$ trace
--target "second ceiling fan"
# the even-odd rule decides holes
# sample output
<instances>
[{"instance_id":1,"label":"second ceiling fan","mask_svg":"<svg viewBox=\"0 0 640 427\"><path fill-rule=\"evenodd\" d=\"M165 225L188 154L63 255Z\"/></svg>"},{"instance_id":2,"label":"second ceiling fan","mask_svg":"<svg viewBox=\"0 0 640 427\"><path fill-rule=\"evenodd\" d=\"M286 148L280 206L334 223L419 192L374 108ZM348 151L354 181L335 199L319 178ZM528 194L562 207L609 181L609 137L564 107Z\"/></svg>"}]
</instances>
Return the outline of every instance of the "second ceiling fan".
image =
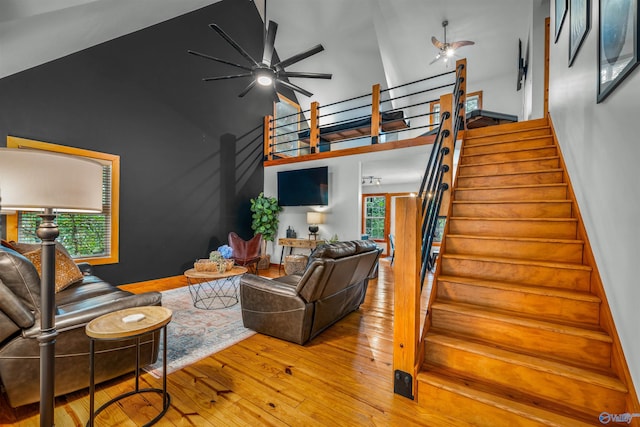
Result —
<instances>
[{"instance_id":1,"label":"second ceiling fan","mask_svg":"<svg viewBox=\"0 0 640 427\"><path fill-rule=\"evenodd\" d=\"M472 41L465 40L448 43L446 33L446 27L448 26L448 22L449 21L445 20L441 23L444 30L444 41L442 42L438 40L435 36L432 36L431 40L434 46L439 49L439 51L435 58L428 64L430 65L442 59L444 63L448 65L449 59L453 58L456 50L461 47L476 44Z\"/></svg>"},{"instance_id":2,"label":"second ceiling fan","mask_svg":"<svg viewBox=\"0 0 640 427\"><path fill-rule=\"evenodd\" d=\"M304 72L286 71L285 68L303 60L324 50L323 46L319 44L307 50L275 63L273 61L275 39L278 25L273 21L269 21L264 41L262 60L258 61L250 55L230 36L216 24L208 25L221 36L248 61L248 65L239 64L196 51L188 50L190 54L238 68L246 72L214 77L204 77L203 81L223 80L250 77L252 80L238 96L243 97L257 84L263 86L271 86L274 101L278 102L277 87L281 86L300 93L308 97L312 96L312 93L286 80L290 78L302 78L331 79L333 74Z\"/></svg>"}]
</instances>

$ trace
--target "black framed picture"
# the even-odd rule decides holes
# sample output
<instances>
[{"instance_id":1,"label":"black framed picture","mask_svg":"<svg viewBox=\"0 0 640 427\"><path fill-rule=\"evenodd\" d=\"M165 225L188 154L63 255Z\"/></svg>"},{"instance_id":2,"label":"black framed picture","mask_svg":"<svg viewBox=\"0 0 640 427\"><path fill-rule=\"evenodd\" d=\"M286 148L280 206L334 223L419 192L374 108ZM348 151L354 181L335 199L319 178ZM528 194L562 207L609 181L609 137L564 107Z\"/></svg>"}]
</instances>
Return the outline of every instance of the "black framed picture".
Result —
<instances>
[{"instance_id":1,"label":"black framed picture","mask_svg":"<svg viewBox=\"0 0 640 427\"><path fill-rule=\"evenodd\" d=\"M599 0L599 8L600 12L599 21L598 66L598 90L597 103L602 102L631 72L638 64L638 39L639 35L638 18L638 0Z\"/></svg>"},{"instance_id":2,"label":"black framed picture","mask_svg":"<svg viewBox=\"0 0 640 427\"><path fill-rule=\"evenodd\" d=\"M569 66L571 66L590 28L590 0L569 0L570 29L569 40Z\"/></svg>"},{"instance_id":3,"label":"black framed picture","mask_svg":"<svg viewBox=\"0 0 640 427\"><path fill-rule=\"evenodd\" d=\"M568 0L555 0L555 43L557 43L565 17L566 16Z\"/></svg>"}]
</instances>

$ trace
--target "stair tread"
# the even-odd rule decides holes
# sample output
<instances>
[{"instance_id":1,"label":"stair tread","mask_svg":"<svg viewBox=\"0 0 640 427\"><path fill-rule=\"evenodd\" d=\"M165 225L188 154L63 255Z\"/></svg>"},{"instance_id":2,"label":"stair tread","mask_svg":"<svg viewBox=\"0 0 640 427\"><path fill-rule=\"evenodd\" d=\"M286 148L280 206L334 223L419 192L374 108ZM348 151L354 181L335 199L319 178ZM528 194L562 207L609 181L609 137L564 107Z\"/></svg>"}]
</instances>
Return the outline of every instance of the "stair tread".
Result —
<instances>
[{"instance_id":1,"label":"stair tread","mask_svg":"<svg viewBox=\"0 0 640 427\"><path fill-rule=\"evenodd\" d=\"M547 243L579 244L584 244L584 240L572 239L542 238L530 237L489 236L483 235L475 235L453 234L448 234L447 237L472 239L485 240L500 240L505 241L524 242Z\"/></svg>"},{"instance_id":2,"label":"stair tread","mask_svg":"<svg viewBox=\"0 0 640 427\"><path fill-rule=\"evenodd\" d=\"M539 203L569 203L573 202L569 199L559 199L555 200L550 200L487 200L455 200L451 202L454 204L476 204L480 205L493 204L516 204Z\"/></svg>"},{"instance_id":3,"label":"stair tread","mask_svg":"<svg viewBox=\"0 0 640 427\"><path fill-rule=\"evenodd\" d=\"M547 218L542 217L522 218L518 217L510 218L495 218L473 217L457 217L453 216L448 219L453 220L478 221L521 221L526 222L524 221L557 222L577 222L577 218L568 217L564 218L557 218L553 217Z\"/></svg>"},{"instance_id":4,"label":"stair tread","mask_svg":"<svg viewBox=\"0 0 640 427\"><path fill-rule=\"evenodd\" d=\"M530 147L520 148L502 151L498 152L482 153L461 154L461 158L469 158L481 156L485 156L495 154L500 154L517 153L530 151L541 150L551 148L556 148L555 144L549 143L551 144L541 145L537 147ZM547 138L545 137L537 137L540 138Z\"/></svg>"},{"instance_id":5,"label":"stair tread","mask_svg":"<svg viewBox=\"0 0 640 427\"><path fill-rule=\"evenodd\" d=\"M562 427L570 425L579 426L600 425L592 414L586 414L560 405L553 401L541 401L541 399L528 396L518 390L509 390L479 381L462 377L456 372L431 365L425 364L417 376L417 381L430 384L440 389L446 390L517 415L546 425Z\"/></svg>"},{"instance_id":6,"label":"stair tread","mask_svg":"<svg viewBox=\"0 0 640 427\"><path fill-rule=\"evenodd\" d=\"M432 342L478 355L511 364L522 366L530 369L563 377L577 381L591 384L621 393L627 393L628 389L619 379L612 375L608 375L592 369L570 365L557 361L536 357L486 345L430 330L425 340L427 346Z\"/></svg>"},{"instance_id":7,"label":"stair tread","mask_svg":"<svg viewBox=\"0 0 640 427\"><path fill-rule=\"evenodd\" d=\"M522 141L522 140L539 138L550 137L552 136L550 126L547 125L543 126L539 126L522 129L515 129L503 130L494 128L495 132L488 133L479 135L475 135L473 131L467 131L465 135L465 141L469 140L494 137L500 135L515 134L540 130L548 130L550 134L540 136L523 138L521 139L513 139L516 141Z\"/></svg>"},{"instance_id":8,"label":"stair tread","mask_svg":"<svg viewBox=\"0 0 640 427\"><path fill-rule=\"evenodd\" d=\"M552 169L545 169L530 171L521 171L505 172L485 174L470 175L458 176L461 178L473 178L486 177L507 176L518 175L529 174L552 173L563 172L563 169L559 168Z\"/></svg>"},{"instance_id":9,"label":"stair tread","mask_svg":"<svg viewBox=\"0 0 640 427\"><path fill-rule=\"evenodd\" d=\"M553 297L590 302L601 303L600 298L587 292L557 288L532 285L520 284L479 279L456 276L440 275L436 280L443 281L447 281L476 286L487 287L498 289L502 289L517 292L522 292Z\"/></svg>"},{"instance_id":10,"label":"stair tread","mask_svg":"<svg viewBox=\"0 0 640 427\"><path fill-rule=\"evenodd\" d=\"M476 317L495 320L516 325L539 329L551 332L555 332L573 336L591 339L607 343L611 343L612 339L607 333L600 329L596 329L591 325L579 325L541 320L535 316L527 315L515 312L457 302L451 302L437 301L432 304L432 308L454 312Z\"/></svg>"},{"instance_id":11,"label":"stair tread","mask_svg":"<svg viewBox=\"0 0 640 427\"><path fill-rule=\"evenodd\" d=\"M569 186L565 183L543 183L539 184L520 184L495 186L477 187L456 187L455 190L458 191L497 190L512 189L521 189L544 188L567 187Z\"/></svg>"},{"instance_id":12,"label":"stair tread","mask_svg":"<svg viewBox=\"0 0 640 427\"><path fill-rule=\"evenodd\" d=\"M548 156L544 157L541 157L522 159L505 160L499 161L488 162L468 164L459 164L458 167L461 168L466 168L473 167L494 165L501 164L515 163L534 162L545 160L550 160L559 159L559 156Z\"/></svg>"},{"instance_id":13,"label":"stair tread","mask_svg":"<svg viewBox=\"0 0 640 427\"><path fill-rule=\"evenodd\" d=\"M528 265L532 265L553 268L578 270L583 271L592 271L591 267L586 265L573 263L550 261L535 260L511 258L484 256L465 254L461 254L441 253L440 257L444 258L461 259L470 259L489 262L508 264Z\"/></svg>"}]
</instances>

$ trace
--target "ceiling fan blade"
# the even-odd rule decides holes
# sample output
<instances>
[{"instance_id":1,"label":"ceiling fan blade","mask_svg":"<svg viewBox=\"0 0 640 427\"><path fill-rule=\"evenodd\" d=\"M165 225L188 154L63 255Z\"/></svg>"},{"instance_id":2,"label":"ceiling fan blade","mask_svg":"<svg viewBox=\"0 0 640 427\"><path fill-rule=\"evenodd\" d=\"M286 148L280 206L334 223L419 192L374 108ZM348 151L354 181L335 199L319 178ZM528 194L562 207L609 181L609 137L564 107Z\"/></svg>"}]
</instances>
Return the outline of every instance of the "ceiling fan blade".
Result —
<instances>
[{"instance_id":1,"label":"ceiling fan blade","mask_svg":"<svg viewBox=\"0 0 640 427\"><path fill-rule=\"evenodd\" d=\"M299 53L278 63L273 66L282 69L318 53L324 50L324 47L320 44L319 44L311 48L306 51Z\"/></svg>"},{"instance_id":2,"label":"ceiling fan blade","mask_svg":"<svg viewBox=\"0 0 640 427\"><path fill-rule=\"evenodd\" d=\"M444 47L444 43L440 42L435 36L432 36L431 40L433 45L439 49L443 49Z\"/></svg>"},{"instance_id":3,"label":"ceiling fan blade","mask_svg":"<svg viewBox=\"0 0 640 427\"><path fill-rule=\"evenodd\" d=\"M299 92L304 95L308 97L314 96L312 95L314 94L298 86L282 80L277 79L276 83L283 86L295 91Z\"/></svg>"},{"instance_id":4,"label":"ceiling fan blade","mask_svg":"<svg viewBox=\"0 0 640 427\"><path fill-rule=\"evenodd\" d=\"M276 89L275 90L275 86L274 85L272 92L273 102L276 103L280 102L280 99Z\"/></svg>"},{"instance_id":5,"label":"ceiling fan blade","mask_svg":"<svg viewBox=\"0 0 640 427\"><path fill-rule=\"evenodd\" d=\"M278 24L273 21L269 21L268 27L268 31L265 37L264 44L263 53L263 57L262 62L270 68L273 56L275 39L277 31Z\"/></svg>"},{"instance_id":6,"label":"ceiling fan blade","mask_svg":"<svg viewBox=\"0 0 640 427\"><path fill-rule=\"evenodd\" d=\"M242 69L249 71L253 70L252 69L252 68L234 63L226 60L215 57L205 54L190 50L186 51L190 54L207 59L233 66Z\"/></svg>"},{"instance_id":7,"label":"ceiling fan blade","mask_svg":"<svg viewBox=\"0 0 640 427\"><path fill-rule=\"evenodd\" d=\"M326 79L330 79L332 78L332 74L321 73L299 72L284 72L280 73L281 76L297 78L305 78Z\"/></svg>"},{"instance_id":8,"label":"ceiling fan blade","mask_svg":"<svg viewBox=\"0 0 640 427\"><path fill-rule=\"evenodd\" d=\"M204 81L209 81L224 80L238 78L247 77L251 77L253 73L243 73L241 74L231 75L212 77L208 77L201 79Z\"/></svg>"},{"instance_id":9,"label":"ceiling fan blade","mask_svg":"<svg viewBox=\"0 0 640 427\"><path fill-rule=\"evenodd\" d=\"M439 52L434 59L428 64L431 65L435 63L439 60L440 60L442 56Z\"/></svg>"},{"instance_id":10,"label":"ceiling fan blade","mask_svg":"<svg viewBox=\"0 0 640 427\"><path fill-rule=\"evenodd\" d=\"M238 94L238 97L242 98L243 97L256 85L256 81L254 80L252 80L243 91Z\"/></svg>"},{"instance_id":11,"label":"ceiling fan blade","mask_svg":"<svg viewBox=\"0 0 640 427\"><path fill-rule=\"evenodd\" d=\"M237 51L246 59L251 63L255 65L259 65L256 60L252 57L239 45L223 30L216 24L209 24L209 26L217 32Z\"/></svg>"},{"instance_id":12,"label":"ceiling fan blade","mask_svg":"<svg viewBox=\"0 0 640 427\"><path fill-rule=\"evenodd\" d=\"M454 50L464 46L472 45L476 44L472 41L468 41L464 40L462 41L458 41L450 43L450 47Z\"/></svg>"}]
</instances>

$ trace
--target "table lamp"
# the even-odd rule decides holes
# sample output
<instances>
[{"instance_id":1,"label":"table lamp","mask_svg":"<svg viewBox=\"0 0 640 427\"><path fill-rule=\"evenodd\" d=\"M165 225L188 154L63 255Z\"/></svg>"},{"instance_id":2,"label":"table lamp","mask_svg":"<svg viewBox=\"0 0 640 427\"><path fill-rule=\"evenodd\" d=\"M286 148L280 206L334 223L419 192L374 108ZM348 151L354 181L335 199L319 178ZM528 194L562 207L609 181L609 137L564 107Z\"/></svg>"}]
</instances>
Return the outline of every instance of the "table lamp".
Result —
<instances>
[{"instance_id":1,"label":"table lamp","mask_svg":"<svg viewBox=\"0 0 640 427\"><path fill-rule=\"evenodd\" d=\"M312 239L317 240L317 233L319 229L318 224L323 224L323 216L321 212L317 212L311 211L313 212L307 212L307 224L309 224L309 239L314 238Z\"/></svg>"},{"instance_id":2,"label":"table lamp","mask_svg":"<svg viewBox=\"0 0 640 427\"><path fill-rule=\"evenodd\" d=\"M38 150L10 148L0 148L0 209L40 211L41 222L36 232L42 242L41 293L41 303L40 334L38 338L40 349L40 425L49 427L54 425L54 408L55 386L54 382L55 362L55 341L57 333L55 326L55 240L60 233L55 222L56 212L100 212L102 208L102 167L99 163L86 159Z\"/></svg>"}]
</instances>

